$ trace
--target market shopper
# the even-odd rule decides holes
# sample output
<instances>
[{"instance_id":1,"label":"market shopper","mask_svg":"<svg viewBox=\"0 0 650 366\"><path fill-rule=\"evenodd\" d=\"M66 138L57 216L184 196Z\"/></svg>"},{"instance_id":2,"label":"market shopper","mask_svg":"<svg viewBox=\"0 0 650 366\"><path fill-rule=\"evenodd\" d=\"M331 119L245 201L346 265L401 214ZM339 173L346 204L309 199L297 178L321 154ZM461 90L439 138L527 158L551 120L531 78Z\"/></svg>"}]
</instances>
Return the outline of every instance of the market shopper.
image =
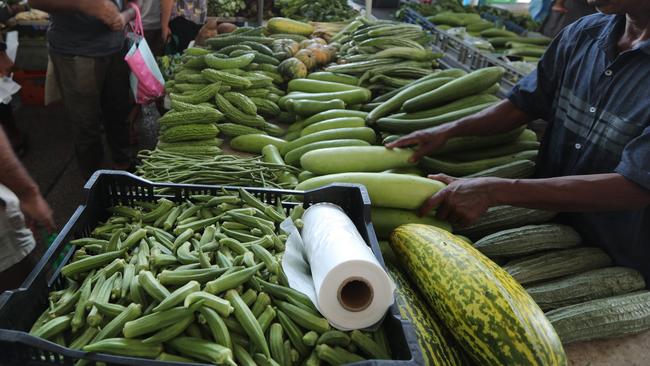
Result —
<instances>
[{"instance_id":1,"label":"market shopper","mask_svg":"<svg viewBox=\"0 0 650 366\"><path fill-rule=\"evenodd\" d=\"M2 128L0 128L0 293L6 290L18 287L40 259L42 248L38 247L32 233L27 226L34 228L41 226L52 232L55 228L51 209L43 198L37 185L31 178L17 158L13 151L9 141ZM25 214L27 221L26 226Z\"/></svg>"},{"instance_id":2,"label":"market shopper","mask_svg":"<svg viewBox=\"0 0 650 366\"><path fill-rule=\"evenodd\" d=\"M444 125L412 133L387 146L392 148L417 144L418 148L413 157L417 160L443 146L450 138L469 135L491 135L511 130L538 118L548 121L537 164L537 179L505 179L493 178L457 179L443 175L429 176L449 185L430 199L421 207L421 214L437 207L437 216L460 226L472 224L491 206L508 205L565 212L560 219L576 228L588 244L603 246L618 264L638 269L650 281L650 83L650 2L643 0L588 0L602 13L586 17L568 27L555 39L539 62L538 69L519 82L504 101L478 114Z\"/></svg>"},{"instance_id":3,"label":"market shopper","mask_svg":"<svg viewBox=\"0 0 650 366\"><path fill-rule=\"evenodd\" d=\"M158 57L163 55L164 47L164 41L162 35L162 30L161 21L162 17L161 8L161 0L142 0L141 16L144 30L144 35L148 45L154 56Z\"/></svg>"},{"instance_id":4,"label":"market shopper","mask_svg":"<svg viewBox=\"0 0 650 366\"><path fill-rule=\"evenodd\" d=\"M51 13L51 23L48 32L49 53L68 115L73 124L73 136L75 151L82 174L86 178L102 166L104 151L101 138L101 130L103 126L112 157L114 169L128 169L131 164L131 155L129 143L129 125L126 119L131 107L129 100L129 68L123 58L126 52L125 25L135 17L134 9L126 8L123 0L29 0L30 6Z\"/></svg>"},{"instance_id":5,"label":"market shopper","mask_svg":"<svg viewBox=\"0 0 650 366\"><path fill-rule=\"evenodd\" d=\"M162 18L161 17L162 34L163 40L167 42L174 35L178 41L176 45L178 51L182 51L188 46L191 41L195 39L201 29L207 18L207 0L160 0L161 4Z\"/></svg>"}]
</instances>

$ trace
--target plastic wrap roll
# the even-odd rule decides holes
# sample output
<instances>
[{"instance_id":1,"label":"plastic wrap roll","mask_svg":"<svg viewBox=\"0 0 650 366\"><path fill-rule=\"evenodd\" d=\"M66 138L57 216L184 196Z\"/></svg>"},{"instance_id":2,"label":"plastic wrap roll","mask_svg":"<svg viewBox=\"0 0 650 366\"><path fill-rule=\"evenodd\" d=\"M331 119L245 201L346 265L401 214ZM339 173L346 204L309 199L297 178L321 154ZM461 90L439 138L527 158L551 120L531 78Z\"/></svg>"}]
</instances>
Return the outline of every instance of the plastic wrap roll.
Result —
<instances>
[{"instance_id":1,"label":"plastic wrap roll","mask_svg":"<svg viewBox=\"0 0 650 366\"><path fill-rule=\"evenodd\" d=\"M358 232L354 224L341 208L332 204L317 204L307 209L303 216L304 224L301 235L295 230L291 233L283 261L283 268L292 287L304 293L311 298L322 314L334 327L344 330L369 328L380 321L393 301L394 285Z\"/></svg>"}]
</instances>

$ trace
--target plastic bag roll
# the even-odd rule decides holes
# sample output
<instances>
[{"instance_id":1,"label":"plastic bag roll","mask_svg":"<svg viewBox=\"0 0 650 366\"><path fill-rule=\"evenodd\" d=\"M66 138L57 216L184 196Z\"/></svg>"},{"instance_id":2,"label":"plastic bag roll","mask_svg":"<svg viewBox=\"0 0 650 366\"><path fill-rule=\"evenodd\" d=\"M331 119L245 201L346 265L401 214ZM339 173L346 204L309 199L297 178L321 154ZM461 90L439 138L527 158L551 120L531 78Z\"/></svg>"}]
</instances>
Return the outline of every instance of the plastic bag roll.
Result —
<instances>
[{"instance_id":1,"label":"plastic bag roll","mask_svg":"<svg viewBox=\"0 0 650 366\"><path fill-rule=\"evenodd\" d=\"M334 327L344 330L369 328L380 321L393 301L394 285L358 232L354 224L341 208L335 205L325 203L312 206L306 210L303 216L304 225L300 236L296 231L290 235L283 263L290 285L309 296L323 315ZM297 270L294 262L301 259L294 251L296 246L302 246L301 255L311 269Z\"/></svg>"}]
</instances>

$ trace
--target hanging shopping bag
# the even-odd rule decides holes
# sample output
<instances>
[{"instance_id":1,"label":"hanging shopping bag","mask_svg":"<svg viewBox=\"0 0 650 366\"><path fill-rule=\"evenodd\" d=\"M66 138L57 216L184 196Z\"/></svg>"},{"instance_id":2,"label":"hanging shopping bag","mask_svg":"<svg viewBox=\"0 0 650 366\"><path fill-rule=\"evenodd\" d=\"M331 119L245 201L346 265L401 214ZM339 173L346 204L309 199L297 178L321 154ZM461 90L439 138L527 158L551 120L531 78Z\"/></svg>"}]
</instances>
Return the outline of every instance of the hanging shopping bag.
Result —
<instances>
[{"instance_id":1,"label":"hanging shopping bag","mask_svg":"<svg viewBox=\"0 0 650 366\"><path fill-rule=\"evenodd\" d=\"M144 33L139 8L134 3L129 3L129 6L135 9L136 17L132 25L132 32L129 36L133 43L126 55L125 60L129 66L131 71L130 78L130 85L137 104L147 104L152 102L164 95L164 79L153 55L144 37Z\"/></svg>"}]
</instances>

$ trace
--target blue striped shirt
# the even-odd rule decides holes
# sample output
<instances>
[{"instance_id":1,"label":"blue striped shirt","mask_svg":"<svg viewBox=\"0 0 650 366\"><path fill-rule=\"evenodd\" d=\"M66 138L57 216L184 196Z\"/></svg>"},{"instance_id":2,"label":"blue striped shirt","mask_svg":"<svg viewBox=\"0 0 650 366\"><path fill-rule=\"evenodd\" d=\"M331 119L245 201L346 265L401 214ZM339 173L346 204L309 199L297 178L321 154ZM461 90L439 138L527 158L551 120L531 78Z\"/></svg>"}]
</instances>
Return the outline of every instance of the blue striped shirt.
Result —
<instances>
[{"instance_id":1,"label":"blue striped shirt","mask_svg":"<svg viewBox=\"0 0 650 366\"><path fill-rule=\"evenodd\" d=\"M548 125L540 153L537 176L542 177L611 173L615 172L650 191L650 40L640 43L632 49L619 54L617 44L625 29L625 16L595 14L583 18L568 27L556 38L540 61L536 70L521 81L510 93L509 99L529 115L547 120ZM636 211L565 214L564 219L580 231L587 245L601 245L618 264L635 268L643 272L646 280L650 280L650 207ZM616 200L616 195L602 198Z\"/></svg>"}]
</instances>

